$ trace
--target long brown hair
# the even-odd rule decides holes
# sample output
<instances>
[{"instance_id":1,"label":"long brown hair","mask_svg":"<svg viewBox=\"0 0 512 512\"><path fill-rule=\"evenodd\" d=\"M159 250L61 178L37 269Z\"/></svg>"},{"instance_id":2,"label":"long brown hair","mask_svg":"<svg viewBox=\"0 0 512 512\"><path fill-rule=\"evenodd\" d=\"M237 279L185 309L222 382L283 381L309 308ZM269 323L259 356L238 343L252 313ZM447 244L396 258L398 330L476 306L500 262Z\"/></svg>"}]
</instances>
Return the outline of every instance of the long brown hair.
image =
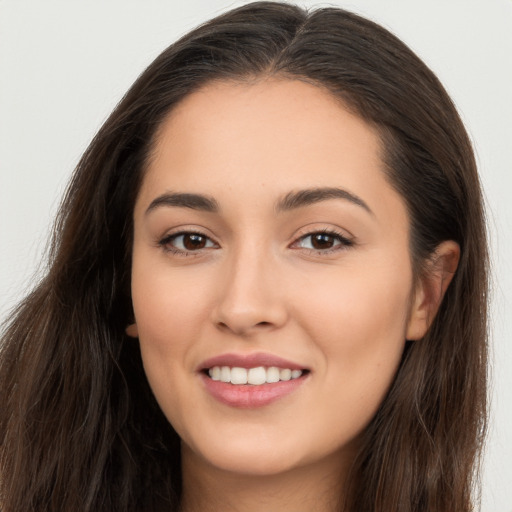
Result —
<instances>
[{"instance_id":1,"label":"long brown hair","mask_svg":"<svg viewBox=\"0 0 512 512\"><path fill-rule=\"evenodd\" d=\"M179 439L157 405L145 377L137 344L126 337L125 328L132 319L130 295L130 262L133 207L156 130L169 111L187 95L212 80L250 80L264 75L304 80L328 90L380 132L388 179L404 198L410 215L412 260L417 278L425 263L442 240L456 240L462 249L459 267L427 335L421 340L407 342L401 365L389 393L364 434L363 445L351 472L352 488L344 510L363 512L468 512L473 509L473 492L486 419L486 339L487 247L481 193L471 144L454 106L434 74L401 41L377 24L335 7L308 11L289 4L260 1L231 11L197 28L164 51L135 82L91 143L76 169L56 221L47 275L18 307L3 332L0 365L0 501L3 512L178 510L181 490Z\"/></svg>"}]
</instances>

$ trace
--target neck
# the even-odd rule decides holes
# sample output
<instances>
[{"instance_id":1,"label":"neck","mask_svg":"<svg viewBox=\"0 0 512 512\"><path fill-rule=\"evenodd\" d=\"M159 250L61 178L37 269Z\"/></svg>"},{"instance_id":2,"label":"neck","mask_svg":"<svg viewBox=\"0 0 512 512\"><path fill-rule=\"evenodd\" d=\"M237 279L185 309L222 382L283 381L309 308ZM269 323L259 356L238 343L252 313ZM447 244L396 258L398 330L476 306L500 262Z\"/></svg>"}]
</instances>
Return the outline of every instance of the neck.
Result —
<instances>
[{"instance_id":1,"label":"neck","mask_svg":"<svg viewBox=\"0 0 512 512\"><path fill-rule=\"evenodd\" d=\"M184 446L182 450L183 497L181 511L186 512L270 512L333 512L341 510L349 465L340 462L342 456L338 453L332 455L329 460L324 459L320 462L312 463L277 474L267 475L239 474L216 468Z\"/></svg>"}]
</instances>

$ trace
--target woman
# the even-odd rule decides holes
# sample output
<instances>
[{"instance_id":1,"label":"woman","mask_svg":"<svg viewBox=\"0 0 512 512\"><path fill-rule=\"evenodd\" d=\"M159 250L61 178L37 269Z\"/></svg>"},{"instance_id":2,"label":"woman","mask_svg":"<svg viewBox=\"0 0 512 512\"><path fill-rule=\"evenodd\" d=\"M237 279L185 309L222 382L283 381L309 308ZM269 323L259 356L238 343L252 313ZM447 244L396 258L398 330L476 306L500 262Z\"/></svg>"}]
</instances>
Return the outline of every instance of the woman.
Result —
<instances>
[{"instance_id":1,"label":"woman","mask_svg":"<svg viewBox=\"0 0 512 512\"><path fill-rule=\"evenodd\" d=\"M473 477L485 428L486 331L486 246L480 190L471 145L454 107L438 80L405 45L376 24L339 9L321 9L308 13L292 5L262 2L235 9L194 30L161 54L136 82L96 136L77 168L56 224L49 274L19 307L5 333L2 352L1 491L3 510L225 510L472 511Z\"/></svg>"}]
</instances>

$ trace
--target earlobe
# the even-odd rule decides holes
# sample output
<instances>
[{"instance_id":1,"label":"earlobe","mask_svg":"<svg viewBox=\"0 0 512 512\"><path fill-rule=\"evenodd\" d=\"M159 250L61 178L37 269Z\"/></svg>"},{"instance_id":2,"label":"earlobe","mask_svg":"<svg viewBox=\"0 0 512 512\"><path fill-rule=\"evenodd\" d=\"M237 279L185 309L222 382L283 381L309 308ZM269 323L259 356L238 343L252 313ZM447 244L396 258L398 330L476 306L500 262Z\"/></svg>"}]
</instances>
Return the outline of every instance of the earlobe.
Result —
<instances>
[{"instance_id":1,"label":"earlobe","mask_svg":"<svg viewBox=\"0 0 512 512\"><path fill-rule=\"evenodd\" d=\"M427 269L423 276L420 277L413 299L407 327L406 339L411 340L416 340L420 339L425 335L433 320L440 306L447 289L457 269L460 257L460 246L454 241L449 240L443 242L438 246L427 264Z\"/></svg>"},{"instance_id":2,"label":"earlobe","mask_svg":"<svg viewBox=\"0 0 512 512\"><path fill-rule=\"evenodd\" d=\"M128 325L125 330L126 334L130 337L134 338L138 338L138 328L136 323L134 323L129 325Z\"/></svg>"}]
</instances>

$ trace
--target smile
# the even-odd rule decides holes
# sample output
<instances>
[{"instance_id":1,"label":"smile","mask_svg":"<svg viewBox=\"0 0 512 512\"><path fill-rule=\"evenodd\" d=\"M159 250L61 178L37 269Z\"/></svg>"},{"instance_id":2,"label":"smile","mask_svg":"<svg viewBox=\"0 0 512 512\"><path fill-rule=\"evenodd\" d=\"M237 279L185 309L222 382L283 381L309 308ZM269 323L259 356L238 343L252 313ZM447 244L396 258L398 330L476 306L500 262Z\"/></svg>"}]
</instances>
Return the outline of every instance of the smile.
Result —
<instances>
[{"instance_id":1,"label":"smile","mask_svg":"<svg viewBox=\"0 0 512 512\"><path fill-rule=\"evenodd\" d=\"M296 393L311 376L311 370L298 362L282 358L273 354L263 353L241 354L229 353L219 355L202 362L197 369L199 375L208 394L221 403L236 408L256 408L268 405L281 399L288 395Z\"/></svg>"},{"instance_id":2,"label":"smile","mask_svg":"<svg viewBox=\"0 0 512 512\"><path fill-rule=\"evenodd\" d=\"M249 385L258 386L296 379L302 376L303 372L302 370L286 368L279 368L274 366L266 368L262 366L249 368L222 366L214 366L208 370L208 375L212 380L235 385Z\"/></svg>"}]
</instances>

